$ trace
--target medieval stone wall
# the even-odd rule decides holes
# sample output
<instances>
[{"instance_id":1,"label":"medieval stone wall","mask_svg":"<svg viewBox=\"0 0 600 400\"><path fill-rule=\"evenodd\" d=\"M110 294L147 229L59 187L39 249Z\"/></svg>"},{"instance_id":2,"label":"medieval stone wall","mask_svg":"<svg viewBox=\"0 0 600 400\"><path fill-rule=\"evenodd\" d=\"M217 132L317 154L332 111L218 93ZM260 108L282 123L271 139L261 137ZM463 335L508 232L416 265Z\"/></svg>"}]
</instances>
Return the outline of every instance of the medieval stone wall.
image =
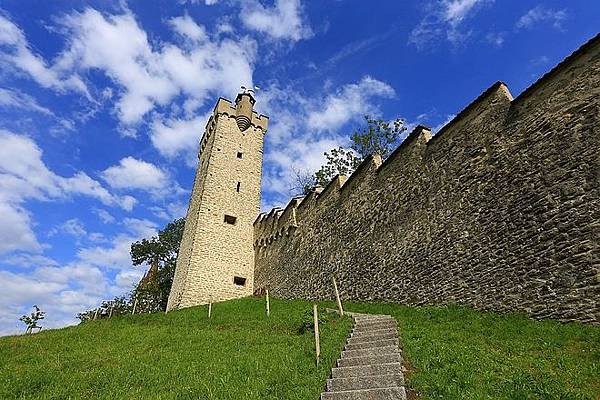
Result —
<instances>
[{"instance_id":1,"label":"medieval stone wall","mask_svg":"<svg viewBox=\"0 0 600 400\"><path fill-rule=\"evenodd\" d=\"M514 100L503 83L494 84L431 139L428 129L419 126L383 164L377 156L368 158L348 180L337 178L319 194L313 193L302 199L294 199L285 209L259 215L254 225L255 267L255 289L269 288L272 294L285 298L332 298L331 277L335 275L344 299L394 301L412 305L458 303L486 310L523 312L533 317L599 323L600 314L600 41L597 36Z\"/></svg>"}]
</instances>

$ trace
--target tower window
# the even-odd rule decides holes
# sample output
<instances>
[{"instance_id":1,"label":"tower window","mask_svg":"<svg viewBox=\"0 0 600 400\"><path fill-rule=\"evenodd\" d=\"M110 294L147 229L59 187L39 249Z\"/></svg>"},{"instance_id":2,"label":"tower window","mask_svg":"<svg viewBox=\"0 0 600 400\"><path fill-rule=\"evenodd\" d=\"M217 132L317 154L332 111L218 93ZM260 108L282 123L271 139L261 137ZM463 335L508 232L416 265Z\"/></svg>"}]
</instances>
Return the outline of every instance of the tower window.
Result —
<instances>
[{"instance_id":1,"label":"tower window","mask_svg":"<svg viewBox=\"0 0 600 400\"><path fill-rule=\"evenodd\" d=\"M237 158L241 159L243 155L243 153L241 152L237 152Z\"/></svg>"},{"instance_id":2,"label":"tower window","mask_svg":"<svg viewBox=\"0 0 600 400\"><path fill-rule=\"evenodd\" d=\"M234 284L240 286L245 286L246 280L246 278L237 276L234 276Z\"/></svg>"},{"instance_id":3,"label":"tower window","mask_svg":"<svg viewBox=\"0 0 600 400\"><path fill-rule=\"evenodd\" d=\"M240 192L241 182L237 182L236 191L239 193Z\"/></svg>"},{"instance_id":4,"label":"tower window","mask_svg":"<svg viewBox=\"0 0 600 400\"><path fill-rule=\"evenodd\" d=\"M224 222L228 223L229 224L234 225L236 222L236 217L234 216L229 215L225 215L224 218Z\"/></svg>"}]
</instances>

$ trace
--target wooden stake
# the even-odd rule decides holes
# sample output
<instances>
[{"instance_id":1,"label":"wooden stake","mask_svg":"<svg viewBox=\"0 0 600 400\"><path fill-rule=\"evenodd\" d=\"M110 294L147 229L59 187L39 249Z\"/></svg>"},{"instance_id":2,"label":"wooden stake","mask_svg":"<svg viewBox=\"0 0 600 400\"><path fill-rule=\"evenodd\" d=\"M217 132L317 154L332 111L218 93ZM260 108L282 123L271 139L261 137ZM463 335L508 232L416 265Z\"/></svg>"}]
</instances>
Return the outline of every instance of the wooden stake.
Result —
<instances>
[{"instance_id":1,"label":"wooden stake","mask_svg":"<svg viewBox=\"0 0 600 400\"><path fill-rule=\"evenodd\" d=\"M208 316L209 320L211 318L212 308L212 301L209 301L208 310Z\"/></svg>"},{"instance_id":2,"label":"wooden stake","mask_svg":"<svg viewBox=\"0 0 600 400\"><path fill-rule=\"evenodd\" d=\"M338 309L340 316L343 316L344 314L343 308L338 289L336 282L335 277L332 277L333 281L334 288L337 302Z\"/></svg>"},{"instance_id":3,"label":"wooden stake","mask_svg":"<svg viewBox=\"0 0 600 400\"><path fill-rule=\"evenodd\" d=\"M132 315L134 314L136 309L137 303L137 296L134 301L134 305L132 311Z\"/></svg>"},{"instance_id":4,"label":"wooden stake","mask_svg":"<svg viewBox=\"0 0 600 400\"><path fill-rule=\"evenodd\" d=\"M319 364L320 354L320 345L319 332L318 319L318 315L317 304L313 304L314 327L315 337L316 360L316 362L317 366Z\"/></svg>"},{"instance_id":5,"label":"wooden stake","mask_svg":"<svg viewBox=\"0 0 600 400\"><path fill-rule=\"evenodd\" d=\"M269 291L270 290L266 289L266 313L269 318L270 314L270 306L269 295Z\"/></svg>"},{"instance_id":6,"label":"wooden stake","mask_svg":"<svg viewBox=\"0 0 600 400\"><path fill-rule=\"evenodd\" d=\"M111 307L109 313L109 320L112 316L114 307L114 303L110 305L112 306Z\"/></svg>"},{"instance_id":7,"label":"wooden stake","mask_svg":"<svg viewBox=\"0 0 600 400\"><path fill-rule=\"evenodd\" d=\"M96 320L98 315L99 309L98 307L95 312L93 320Z\"/></svg>"}]
</instances>

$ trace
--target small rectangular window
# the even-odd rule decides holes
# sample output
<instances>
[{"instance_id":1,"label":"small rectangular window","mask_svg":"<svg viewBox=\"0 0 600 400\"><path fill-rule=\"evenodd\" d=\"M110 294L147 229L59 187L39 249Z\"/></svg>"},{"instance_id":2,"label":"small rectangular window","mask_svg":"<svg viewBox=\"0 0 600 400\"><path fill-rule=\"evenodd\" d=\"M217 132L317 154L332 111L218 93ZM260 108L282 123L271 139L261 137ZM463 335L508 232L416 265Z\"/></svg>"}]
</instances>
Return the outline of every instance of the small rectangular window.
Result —
<instances>
[{"instance_id":1,"label":"small rectangular window","mask_svg":"<svg viewBox=\"0 0 600 400\"><path fill-rule=\"evenodd\" d=\"M236 222L236 217L234 216L229 215L225 215L224 218L224 222L228 223L229 224L234 225Z\"/></svg>"},{"instance_id":2,"label":"small rectangular window","mask_svg":"<svg viewBox=\"0 0 600 400\"><path fill-rule=\"evenodd\" d=\"M239 194L240 190L241 182L237 182L236 190Z\"/></svg>"},{"instance_id":3,"label":"small rectangular window","mask_svg":"<svg viewBox=\"0 0 600 400\"><path fill-rule=\"evenodd\" d=\"M234 284L240 286L245 286L246 280L247 279L242 277L236 276L234 276Z\"/></svg>"},{"instance_id":4,"label":"small rectangular window","mask_svg":"<svg viewBox=\"0 0 600 400\"><path fill-rule=\"evenodd\" d=\"M243 154L241 153L243 152L237 152L237 158L240 158L241 159Z\"/></svg>"}]
</instances>

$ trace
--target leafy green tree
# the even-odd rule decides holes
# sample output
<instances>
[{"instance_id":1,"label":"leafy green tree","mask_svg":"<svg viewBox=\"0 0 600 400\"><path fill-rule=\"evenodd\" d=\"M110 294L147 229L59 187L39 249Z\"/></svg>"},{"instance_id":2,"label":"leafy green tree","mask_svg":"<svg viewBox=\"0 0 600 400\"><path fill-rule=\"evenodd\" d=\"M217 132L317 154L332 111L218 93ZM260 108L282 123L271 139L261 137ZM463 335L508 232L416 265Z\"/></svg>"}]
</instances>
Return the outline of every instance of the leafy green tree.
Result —
<instances>
[{"instance_id":1,"label":"leafy green tree","mask_svg":"<svg viewBox=\"0 0 600 400\"><path fill-rule=\"evenodd\" d=\"M169 294L173 280L179 247L183 234L185 219L181 218L170 223L155 236L149 239L145 238L139 241L135 242L131 245L131 254L133 265L150 265L150 270L146 277L134 291L134 295L138 300L138 305L141 311L149 311L151 312L166 309Z\"/></svg>"},{"instance_id":2,"label":"leafy green tree","mask_svg":"<svg viewBox=\"0 0 600 400\"><path fill-rule=\"evenodd\" d=\"M104 301L98 309L88 310L77 314L77 318L82 322L94 319L97 314L100 318L110 315L111 311L113 316L132 313L135 304L136 312L154 312L166 310L167 303L174 276L178 251L183 234L185 219L181 218L169 223L165 228L159 231L157 236L146 238L131 244L131 255L133 265L150 265L150 269L143 279L138 283L132 292L109 301Z\"/></svg>"},{"instance_id":3,"label":"leafy green tree","mask_svg":"<svg viewBox=\"0 0 600 400\"><path fill-rule=\"evenodd\" d=\"M352 142L350 149L346 149L342 147L332 149L324 154L327 160L326 164L313 174L314 182L322 186L326 186L336 175L350 175L366 157L372 154L378 154L385 160L399 144L406 129L403 119L397 119L391 122L375 119L365 115L365 120L366 126L351 133L350 138ZM302 192L307 195L311 188Z\"/></svg>"}]
</instances>

